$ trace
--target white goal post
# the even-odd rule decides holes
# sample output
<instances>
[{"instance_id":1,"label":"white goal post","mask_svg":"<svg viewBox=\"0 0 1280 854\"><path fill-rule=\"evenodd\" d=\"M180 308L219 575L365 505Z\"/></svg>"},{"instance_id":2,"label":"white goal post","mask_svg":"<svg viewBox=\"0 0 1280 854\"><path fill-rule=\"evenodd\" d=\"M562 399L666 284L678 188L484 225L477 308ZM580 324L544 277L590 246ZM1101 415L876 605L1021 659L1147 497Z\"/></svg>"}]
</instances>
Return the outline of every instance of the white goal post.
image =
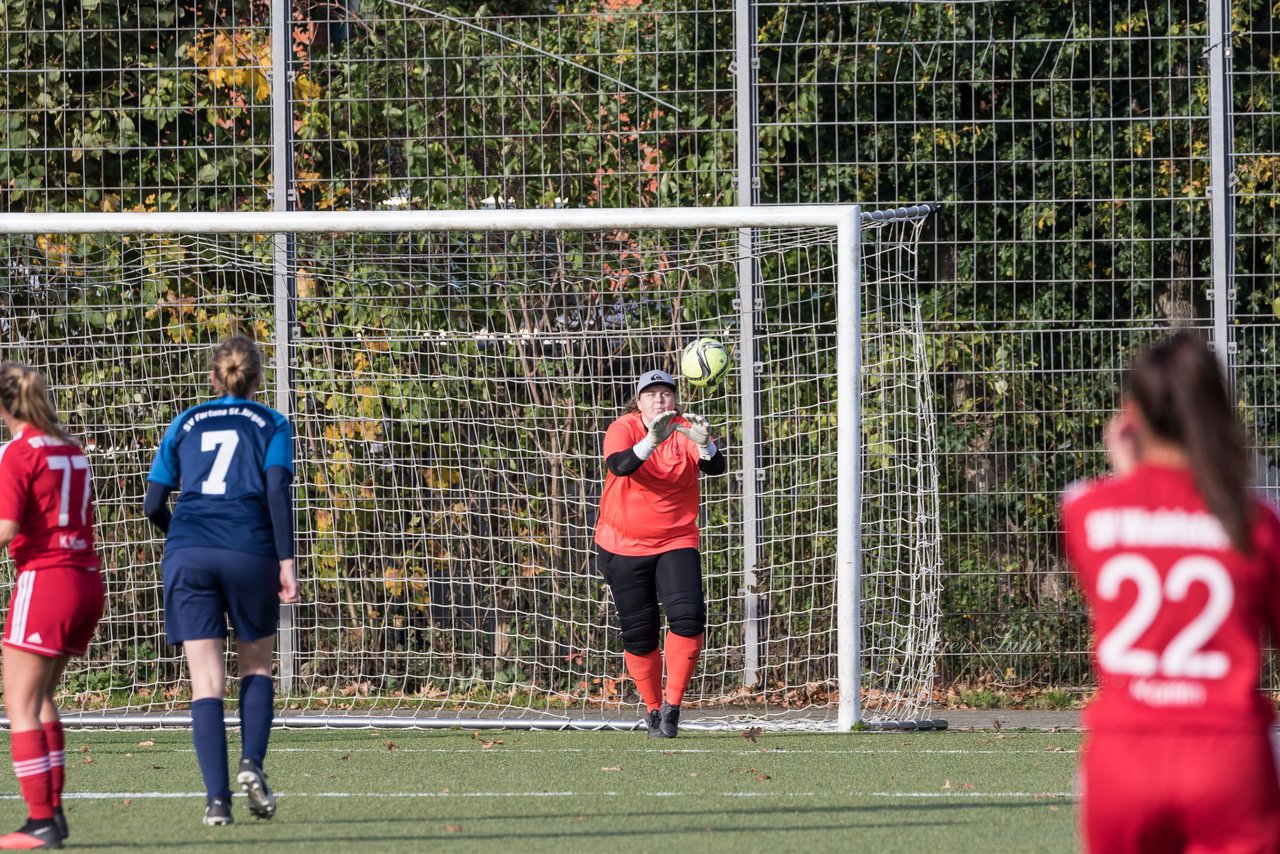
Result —
<instances>
[{"instance_id":1,"label":"white goal post","mask_svg":"<svg viewBox=\"0 0 1280 854\"><path fill-rule=\"evenodd\" d=\"M704 481L703 554L709 612L707 651L686 703L691 725L757 724L850 729L856 724L927 726L938 642L940 561L936 438L916 275L919 230L933 207L871 211L853 206L448 211L12 214L0 218L0 358L29 362L46 373L73 435L84 436L99 487L99 533L110 602L90 660L71 665L66 690L81 723L184 722L185 682L159 628L159 541L140 518L145 472L167 420L202 398L209 347L233 329L257 335L271 363L265 400L293 418L298 436L299 569L305 600L283 620L280 643L281 720L291 725L633 726L638 706L623 673L616 621L589 548L602 471L598 443L641 369L673 369L680 345L704 334L730 345L736 370L718 390L680 389L726 438L730 476ZM755 471L742 472L733 457L743 411L759 422ZM756 296L740 289L740 245L752 246ZM756 525L743 526L743 502L764 508ZM737 338L746 314L756 334Z\"/></svg>"}]
</instances>

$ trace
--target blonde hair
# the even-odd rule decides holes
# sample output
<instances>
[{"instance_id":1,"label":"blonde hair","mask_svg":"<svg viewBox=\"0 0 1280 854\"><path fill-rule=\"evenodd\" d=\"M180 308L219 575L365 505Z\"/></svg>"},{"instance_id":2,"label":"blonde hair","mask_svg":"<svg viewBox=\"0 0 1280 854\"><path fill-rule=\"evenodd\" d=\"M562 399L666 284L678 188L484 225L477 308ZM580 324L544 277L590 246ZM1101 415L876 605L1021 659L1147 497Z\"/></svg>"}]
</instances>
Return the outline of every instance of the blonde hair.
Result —
<instances>
[{"instance_id":1,"label":"blonde hair","mask_svg":"<svg viewBox=\"0 0 1280 854\"><path fill-rule=\"evenodd\" d=\"M234 335L223 341L214 351L211 370L220 389L235 397L248 398L260 384L262 377L262 361L261 354L255 342L244 335Z\"/></svg>"},{"instance_id":2,"label":"blonde hair","mask_svg":"<svg viewBox=\"0 0 1280 854\"><path fill-rule=\"evenodd\" d=\"M56 411L50 397L44 380L39 372L27 365L11 362L0 362L0 404L13 418L33 425L44 434L60 438L69 443L76 444L59 424Z\"/></svg>"}]
</instances>

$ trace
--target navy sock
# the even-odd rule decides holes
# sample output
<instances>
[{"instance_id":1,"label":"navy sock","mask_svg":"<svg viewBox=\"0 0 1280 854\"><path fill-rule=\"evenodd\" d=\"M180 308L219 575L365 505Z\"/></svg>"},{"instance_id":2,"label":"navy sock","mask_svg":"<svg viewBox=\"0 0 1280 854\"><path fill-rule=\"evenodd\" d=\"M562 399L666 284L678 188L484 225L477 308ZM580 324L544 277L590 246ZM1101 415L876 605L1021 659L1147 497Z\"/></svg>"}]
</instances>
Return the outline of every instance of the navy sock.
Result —
<instances>
[{"instance_id":1,"label":"navy sock","mask_svg":"<svg viewBox=\"0 0 1280 854\"><path fill-rule=\"evenodd\" d=\"M251 675L241 680L240 699L240 713L242 736L242 755L253 760L261 767L264 761L274 714L274 688L272 678L264 675Z\"/></svg>"},{"instance_id":2,"label":"navy sock","mask_svg":"<svg viewBox=\"0 0 1280 854\"><path fill-rule=\"evenodd\" d=\"M223 701L216 698L205 698L192 702L193 738L198 761L208 797L230 797L229 776L227 757L227 745Z\"/></svg>"}]
</instances>

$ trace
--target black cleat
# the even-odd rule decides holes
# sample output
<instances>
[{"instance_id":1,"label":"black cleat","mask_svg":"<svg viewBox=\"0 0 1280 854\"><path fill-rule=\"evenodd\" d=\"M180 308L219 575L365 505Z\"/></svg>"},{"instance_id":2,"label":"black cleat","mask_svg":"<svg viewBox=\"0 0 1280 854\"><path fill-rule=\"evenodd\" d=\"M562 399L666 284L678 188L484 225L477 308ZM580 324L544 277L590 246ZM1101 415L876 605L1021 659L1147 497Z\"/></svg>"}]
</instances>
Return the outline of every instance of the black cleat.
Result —
<instances>
[{"instance_id":1,"label":"black cleat","mask_svg":"<svg viewBox=\"0 0 1280 854\"><path fill-rule=\"evenodd\" d=\"M660 737L667 738L675 738L678 734L678 728L680 713L680 706L664 703L660 711Z\"/></svg>"},{"instance_id":2,"label":"black cleat","mask_svg":"<svg viewBox=\"0 0 1280 854\"><path fill-rule=\"evenodd\" d=\"M258 764L248 757L241 758L237 779L248 800L250 813L259 819L272 819L276 810L276 799L268 787L265 775Z\"/></svg>"},{"instance_id":3,"label":"black cleat","mask_svg":"<svg viewBox=\"0 0 1280 854\"><path fill-rule=\"evenodd\" d=\"M203 824L207 826L221 826L232 825L234 821L231 810L231 803L229 798L216 797L209 800L203 818Z\"/></svg>"},{"instance_id":4,"label":"black cleat","mask_svg":"<svg viewBox=\"0 0 1280 854\"><path fill-rule=\"evenodd\" d=\"M29 818L26 824L17 831L0 836L0 849L7 850L55 849L62 849L62 837L53 819L38 820Z\"/></svg>"},{"instance_id":5,"label":"black cleat","mask_svg":"<svg viewBox=\"0 0 1280 854\"><path fill-rule=\"evenodd\" d=\"M62 806L54 807L54 821L57 828L62 839L65 840L69 837L69 831L68 824Z\"/></svg>"},{"instance_id":6,"label":"black cleat","mask_svg":"<svg viewBox=\"0 0 1280 854\"><path fill-rule=\"evenodd\" d=\"M662 733L660 728L661 718L661 712L657 708L648 713L647 718L647 725L648 729L647 736L652 739L665 737Z\"/></svg>"}]
</instances>

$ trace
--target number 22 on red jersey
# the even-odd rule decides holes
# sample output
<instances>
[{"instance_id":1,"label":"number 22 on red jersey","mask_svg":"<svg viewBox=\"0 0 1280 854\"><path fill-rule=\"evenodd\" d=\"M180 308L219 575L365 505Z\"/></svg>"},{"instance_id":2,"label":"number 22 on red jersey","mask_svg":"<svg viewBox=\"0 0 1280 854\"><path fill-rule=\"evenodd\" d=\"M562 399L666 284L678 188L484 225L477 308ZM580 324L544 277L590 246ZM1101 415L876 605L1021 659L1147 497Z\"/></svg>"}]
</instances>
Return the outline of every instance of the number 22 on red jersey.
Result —
<instances>
[{"instance_id":1,"label":"number 22 on red jersey","mask_svg":"<svg viewBox=\"0 0 1280 854\"><path fill-rule=\"evenodd\" d=\"M1221 679L1230 670L1230 660L1224 651L1204 649L1228 617L1235 597L1234 586L1230 575L1219 560L1205 555L1189 555L1177 560L1163 579L1152 561L1141 554L1125 553L1110 558L1100 569L1097 580L1097 593L1100 599L1113 600L1119 596L1124 581L1136 585L1136 599L1122 618L1098 643L1098 661L1107 672L1140 677L1187 677L1205 679ZM1136 644L1158 619L1162 609L1186 600L1191 587L1197 584L1203 585L1209 594L1202 607L1168 642L1160 652L1137 648Z\"/></svg>"},{"instance_id":2,"label":"number 22 on red jersey","mask_svg":"<svg viewBox=\"0 0 1280 854\"><path fill-rule=\"evenodd\" d=\"M1251 632L1234 617L1238 594L1236 581L1222 560L1212 555L1190 553L1174 557L1163 574L1151 556L1138 552L1120 552L1103 561L1094 580L1094 599L1098 612L1097 660L1102 672L1127 684L1128 698L1147 707L1196 708L1221 701L1239 690L1248 691L1259 653Z\"/></svg>"}]
</instances>

